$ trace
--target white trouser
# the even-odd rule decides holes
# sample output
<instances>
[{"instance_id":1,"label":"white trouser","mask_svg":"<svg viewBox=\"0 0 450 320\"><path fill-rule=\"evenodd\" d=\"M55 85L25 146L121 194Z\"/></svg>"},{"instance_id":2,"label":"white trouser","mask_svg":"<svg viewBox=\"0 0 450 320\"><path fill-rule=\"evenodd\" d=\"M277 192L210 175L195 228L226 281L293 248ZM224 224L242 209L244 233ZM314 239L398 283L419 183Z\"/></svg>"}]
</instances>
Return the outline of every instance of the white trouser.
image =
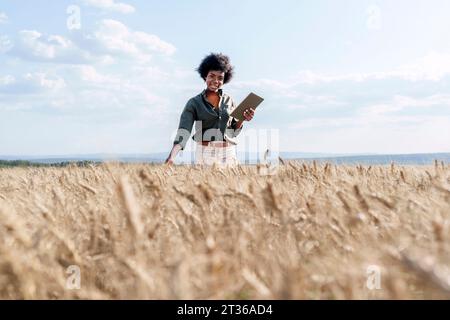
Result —
<instances>
[{"instance_id":1,"label":"white trouser","mask_svg":"<svg viewBox=\"0 0 450 320\"><path fill-rule=\"evenodd\" d=\"M236 153L236 145L232 145L224 147L222 146L215 146L213 142L206 146L199 144L196 145L196 164L203 165L213 165L214 163L218 165L229 166L235 166L239 164Z\"/></svg>"}]
</instances>

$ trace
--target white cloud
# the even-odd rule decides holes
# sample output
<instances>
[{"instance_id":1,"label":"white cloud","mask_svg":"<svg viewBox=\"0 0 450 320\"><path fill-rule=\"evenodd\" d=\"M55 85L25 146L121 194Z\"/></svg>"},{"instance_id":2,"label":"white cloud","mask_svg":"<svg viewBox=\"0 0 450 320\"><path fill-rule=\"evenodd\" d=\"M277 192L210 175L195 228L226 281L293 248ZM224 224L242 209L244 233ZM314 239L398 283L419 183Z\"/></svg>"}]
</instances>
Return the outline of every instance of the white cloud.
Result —
<instances>
[{"instance_id":1,"label":"white cloud","mask_svg":"<svg viewBox=\"0 0 450 320\"><path fill-rule=\"evenodd\" d=\"M0 24L3 24L8 22L8 17L4 12L0 12Z\"/></svg>"},{"instance_id":2,"label":"white cloud","mask_svg":"<svg viewBox=\"0 0 450 320\"><path fill-rule=\"evenodd\" d=\"M11 41L7 36L0 36L0 52L7 52L11 55L27 60L42 62L47 62L69 64L87 64L98 63L106 65L111 64L122 58L129 58L136 62L143 63L149 62L154 54L165 55L172 55L176 50L175 46L162 40L158 36L140 31L135 31L130 29L121 22L114 20L103 20L97 25L97 29L91 33L84 34L80 33L72 33L69 38L58 35L49 35L43 34L35 30L23 30L18 33L15 41Z\"/></svg>"},{"instance_id":3,"label":"white cloud","mask_svg":"<svg viewBox=\"0 0 450 320\"><path fill-rule=\"evenodd\" d=\"M433 123L439 121L448 123L450 120L450 95L437 95L421 98L415 98L397 95L389 103L381 103L358 109L356 109L356 113L348 116L330 115L308 117L294 122L288 125L288 129L293 130L305 130L307 131L312 129L329 131L330 130L358 128L371 128L375 132L384 130L383 128L403 130L408 127L410 131L412 126L417 129L426 126L430 129ZM422 108L439 107L438 113L431 115L424 113L420 113L412 114L407 112L397 113L395 112L405 111L410 107L417 107Z\"/></svg>"},{"instance_id":4,"label":"white cloud","mask_svg":"<svg viewBox=\"0 0 450 320\"><path fill-rule=\"evenodd\" d=\"M15 77L11 76L12 75L8 75L6 76L0 77L0 86L4 86L9 85L15 82Z\"/></svg>"},{"instance_id":5,"label":"white cloud","mask_svg":"<svg viewBox=\"0 0 450 320\"><path fill-rule=\"evenodd\" d=\"M378 115L360 114L360 115L344 117L316 117L303 119L293 124L289 125L289 129L321 129L328 130L338 128L350 128L354 127L369 128L374 128L379 129L386 126L395 125L398 129L412 125L416 126L425 123L430 123L437 119L445 118L441 116L405 115Z\"/></svg>"},{"instance_id":6,"label":"white cloud","mask_svg":"<svg viewBox=\"0 0 450 320\"><path fill-rule=\"evenodd\" d=\"M289 110L307 110L308 106L303 104L290 104L285 107Z\"/></svg>"},{"instance_id":7,"label":"white cloud","mask_svg":"<svg viewBox=\"0 0 450 320\"><path fill-rule=\"evenodd\" d=\"M391 76L398 76L408 80L415 81L425 80L432 81L439 81L446 76L450 74L450 54L439 53L434 51L429 53L422 58L414 62L401 67L391 73Z\"/></svg>"},{"instance_id":8,"label":"white cloud","mask_svg":"<svg viewBox=\"0 0 450 320\"><path fill-rule=\"evenodd\" d=\"M264 79L260 79L253 81L244 81L236 82L235 81L234 86L239 87L245 87L250 85L253 86L259 87L268 86L273 87L278 89L280 88L284 88L288 87L288 85L282 82L276 80L268 79L262 78Z\"/></svg>"},{"instance_id":9,"label":"white cloud","mask_svg":"<svg viewBox=\"0 0 450 320\"><path fill-rule=\"evenodd\" d=\"M292 129L296 130L301 129L324 128L339 127L351 126L355 125L355 118L351 117L336 117L334 118L317 117L311 118L303 119L294 123L289 125L289 129Z\"/></svg>"},{"instance_id":10,"label":"white cloud","mask_svg":"<svg viewBox=\"0 0 450 320\"><path fill-rule=\"evenodd\" d=\"M247 94L249 90L254 91L262 95L277 99L278 103L274 107L279 108L281 104L286 104L288 109L292 110L297 109L295 110L305 109L313 105L316 106L320 105L323 106L339 106L343 104L342 101L339 101L337 96L333 95L319 94L313 94L307 93L293 86L291 82L287 81L285 83L275 80L263 79L252 81L239 81L232 83L229 87L230 89L243 92Z\"/></svg>"},{"instance_id":11,"label":"white cloud","mask_svg":"<svg viewBox=\"0 0 450 320\"><path fill-rule=\"evenodd\" d=\"M372 77L376 77L376 74L355 74L331 75L321 74L313 72L309 70L300 71L294 78L291 82L291 86L295 86L300 84L315 85L315 84L328 83L342 81L349 81L360 82L368 79Z\"/></svg>"},{"instance_id":12,"label":"white cloud","mask_svg":"<svg viewBox=\"0 0 450 320\"><path fill-rule=\"evenodd\" d=\"M98 49L102 50L107 53L133 57L145 62L149 61L153 53L158 53L166 55L172 55L176 50L175 46L162 40L158 36L139 31L133 31L121 22L114 20L108 19L101 21L98 28L92 36L88 36L90 41L95 41Z\"/></svg>"},{"instance_id":13,"label":"white cloud","mask_svg":"<svg viewBox=\"0 0 450 320\"><path fill-rule=\"evenodd\" d=\"M72 47L71 42L60 36L45 36L38 32L34 31L25 30L20 32L20 38L25 48L30 49L36 56L48 59L54 59L58 55Z\"/></svg>"},{"instance_id":14,"label":"white cloud","mask_svg":"<svg viewBox=\"0 0 450 320\"><path fill-rule=\"evenodd\" d=\"M63 115L69 119L75 119L82 122L123 123L134 123L135 127L148 128L150 123L157 121L158 125L162 125L172 118L169 114L174 112L171 107L172 97L166 94L164 90L169 91L166 79L159 79L158 73L142 74L134 78L135 69L131 63L128 69L113 70L106 66L82 65L65 65L54 68L47 67L47 73L36 72L28 73L17 79L11 76L0 76L0 110L27 110L31 112L44 112L56 115ZM174 67L170 65L165 65L165 69L170 70ZM157 79L160 84L149 87L149 83L157 83ZM65 77L56 76L55 72ZM45 69L41 66L39 70Z\"/></svg>"},{"instance_id":15,"label":"white cloud","mask_svg":"<svg viewBox=\"0 0 450 320\"><path fill-rule=\"evenodd\" d=\"M109 75L105 75L98 72L97 69L93 66L84 65L79 67L78 66L77 70L79 73L79 77L83 82L87 82L93 84L98 84L102 85L111 84L115 84L119 82L120 80L116 77Z\"/></svg>"},{"instance_id":16,"label":"white cloud","mask_svg":"<svg viewBox=\"0 0 450 320\"><path fill-rule=\"evenodd\" d=\"M51 100L50 95L57 94L66 88L67 84L63 78L55 75L43 72L35 72L31 73L27 73L19 77L15 77L10 75L0 77L0 94L3 94L1 101L6 99L5 94L9 96L12 101L3 102L7 105L8 108L16 109L20 106L22 106L24 101L27 100L26 96L31 94L33 97L27 107L28 108L32 107L33 103L35 102L36 96L42 95L46 99Z\"/></svg>"},{"instance_id":17,"label":"white cloud","mask_svg":"<svg viewBox=\"0 0 450 320\"><path fill-rule=\"evenodd\" d=\"M422 108L439 107L439 112L446 112L444 111L450 112L450 94L437 94L422 98L415 98L406 96L398 95L394 96L390 102L386 103L381 103L369 106L361 109L359 113L363 115L372 116L383 115L387 114L401 111L413 107L418 108Z\"/></svg>"},{"instance_id":18,"label":"white cloud","mask_svg":"<svg viewBox=\"0 0 450 320\"><path fill-rule=\"evenodd\" d=\"M4 53L9 51L12 47L13 46L11 41L8 36L4 35L0 35L0 53Z\"/></svg>"},{"instance_id":19,"label":"white cloud","mask_svg":"<svg viewBox=\"0 0 450 320\"><path fill-rule=\"evenodd\" d=\"M91 60L92 58L88 52L80 50L72 41L64 37L57 35L46 35L34 30L24 30L19 32L17 39L14 43L10 45L9 54L22 58L22 59L35 61L46 62L73 63L85 63Z\"/></svg>"},{"instance_id":20,"label":"white cloud","mask_svg":"<svg viewBox=\"0 0 450 320\"><path fill-rule=\"evenodd\" d=\"M60 90L66 87L66 84L64 79L60 77L48 75L48 74L40 72L41 73L27 73L24 77L25 80L36 85L36 86L49 90Z\"/></svg>"},{"instance_id":21,"label":"white cloud","mask_svg":"<svg viewBox=\"0 0 450 320\"><path fill-rule=\"evenodd\" d=\"M450 94L440 94L421 98L416 98L399 95L394 96L391 101L384 103L379 103L365 107L356 109L354 114L347 116L341 116L337 115L333 116L329 115L310 117L289 124L289 129L297 130L300 129L320 129L339 128L362 127L380 128L384 126L393 124L399 128L411 125L421 125L425 123L430 123L437 119L442 119L447 117L450 121ZM428 115L425 113L413 114L406 112L408 108L413 108L411 107L424 108L438 107L438 113L434 115ZM294 110L303 110L308 109L302 105L294 105L286 107L289 109ZM401 113L398 112L405 111Z\"/></svg>"},{"instance_id":22,"label":"white cloud","mask_svg":"<svg viewBox=\"0 0 450 320\"><path fill-rule=\"evenodd\" d=\"M165 81L171 79L180 80L183 75L178 70L174 70L173 72L169 74L169 70L165 70L159 66L155 65L149 66L138 65L131 68L131 70L136 76L135 80L139 81L140 78L143 82L155 80L158 81Z\"/></svg>"},{"instance_id":23,"label":"white cloud","mask_svg":"<svg viewBox=\"0 0 450 320\"><path fill-rule=\"evenodd\" d=\"M432 51L423 57L412 62L398 67L391 70L366 73L357 73L339 74L335 75L318 73L308 70L299 71L287 84L278 84L279 86L292 87L302 84L311 85L344 81L357 82L362 82L370 80L382 80L395 78L408 81L440 81L446 76L450 75L450 54L440 53Z\"/></svg>"},{"instance_id":24,"label":"white cloud","mask_svg":"<svg viewBox=\"0 0 450 320\"><path fill-rule=\"evenodd\" d=\"M115 0L84 0L84 3L89 6L101 9L127 14L134 13L136 9L132 6L128 4L115 2Z\"/></svg>"},{"instance_id":25,"label":"white cloud","mask_svg":"<svg viewBox=\"0 0 450 320\"><path fill-rule=\"evenodd\" d=\"M411 153L444 152L450 151L450 118L443 116L432 116L426 117L414 116L404 117L383 117L365 122L359 123L357 119L342 118L334 120L310 120L305 124L300 124L294 128L283 129L280 133L281 150L335 153L369 153L392 154ZM312 127L315 121L315 130L306 127L309 123ZM408 124L400 127L399 123Z\"/></svg>"}]
</instances>

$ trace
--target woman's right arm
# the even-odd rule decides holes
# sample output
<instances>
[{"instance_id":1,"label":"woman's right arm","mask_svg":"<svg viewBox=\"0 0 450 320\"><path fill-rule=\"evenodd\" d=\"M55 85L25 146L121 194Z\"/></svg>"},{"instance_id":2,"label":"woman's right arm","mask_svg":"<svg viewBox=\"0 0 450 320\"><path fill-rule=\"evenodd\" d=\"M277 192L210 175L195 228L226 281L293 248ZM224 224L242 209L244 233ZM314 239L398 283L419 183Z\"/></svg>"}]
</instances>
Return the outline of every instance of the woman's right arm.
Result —
<instances>
[{"instance_id":1,"label":"woman's right arm","mask_svg":"<svg viewBox=\"0 0 450 320\"><path fill-rule=\"evenodd\" d=\"M165 162L165 164L173 165L171 164L173 164L176 157L179 152L182 148L180 144L174 144L172 149L168 157Z\"/></svg>"},{"instance_id":2,"label":"woman's right arm","mask_svg":"<svg viewBox=\"0 0 450 320\"><path fill-rule=\"evenodd\" d=\"M165 162L167 164L173 164L176 157L179 152L184 149L191 134L192 129L195 119L195 109L193 104L190 99L186 105L181 115L177 133L174 143L173 147L168 157Z\"/></svg>"}]
</instances>

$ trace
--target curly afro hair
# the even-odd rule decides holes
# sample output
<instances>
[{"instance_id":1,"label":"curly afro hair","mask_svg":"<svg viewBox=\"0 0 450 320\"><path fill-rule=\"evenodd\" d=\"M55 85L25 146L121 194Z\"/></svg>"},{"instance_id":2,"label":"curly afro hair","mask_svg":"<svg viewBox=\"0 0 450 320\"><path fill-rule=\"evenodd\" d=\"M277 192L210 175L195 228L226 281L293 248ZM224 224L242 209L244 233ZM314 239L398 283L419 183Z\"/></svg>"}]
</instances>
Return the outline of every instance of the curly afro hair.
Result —
<instances>
[{"instance_id":1,"label":"curly afro hair","mask_svg":"<svg viewBox=\"0 0 450 320\"><path fill-rule=\"evenodd\" d=\"M210 71L220 71L225 73L224 80L224 84L230 82L234 74L234 67L230 64L230 60L228 56L224 55L221 53L212 53L205 57L202 61L200 65L196 70L200 73L201 78L206 81L207 76Z\"/></svg>"}]
</instances>

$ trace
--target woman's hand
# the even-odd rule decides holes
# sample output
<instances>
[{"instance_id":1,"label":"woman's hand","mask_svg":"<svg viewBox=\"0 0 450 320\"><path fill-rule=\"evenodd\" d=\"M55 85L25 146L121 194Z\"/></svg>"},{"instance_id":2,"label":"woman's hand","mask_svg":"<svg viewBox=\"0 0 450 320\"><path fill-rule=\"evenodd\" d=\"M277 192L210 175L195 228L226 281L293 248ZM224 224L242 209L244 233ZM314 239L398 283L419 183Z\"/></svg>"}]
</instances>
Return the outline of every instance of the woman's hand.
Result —
<instances>
[{"instance_id":1,"label":"woman's hand","mask_svg":"<svg viewBox=\"0 0 450 320\"><path fill-rule=\"evenodd\" d=\"M243 116L244 116L244 120L242 120L238 121L235 128L236 130L240 129L243 125L244 121L251 121L253 118L255 113L255 109L251 108L245 110Z\"/></svg>"},{"instance_id":2,"label":"woman's hand","mask_svg":"<svg viewBox=\"0 0 450 320\"><path fill-rule=\"evenodd\" d=\"M251 121L253 118L255 113L255 109L251 108L249 109L247 109L244 111L244 115L245 121Z\"/></svg>"},{"instance_id":3,"label":"woman's hand","mask_svg":"<svg viewBox=\"0 0 450 320\"><path fill-rule=\"evenodd\" d=\"M165 161L165 164L168 165L172 165L174 164L174 160L179 152L182 148L180 144L174 144L174 145L168 157Z\"/></svg>"},{"instance_id":4,"label":"woman's hand","mask_svg":"<svg viewBox=\"0 0 450 320\"><path fill-rule=\"evenodd\" d=\"M174 160L170 157L169 157L165 160L165 164L168 165L173 165L174 164Z\"/></svg>"}]
</instances>

